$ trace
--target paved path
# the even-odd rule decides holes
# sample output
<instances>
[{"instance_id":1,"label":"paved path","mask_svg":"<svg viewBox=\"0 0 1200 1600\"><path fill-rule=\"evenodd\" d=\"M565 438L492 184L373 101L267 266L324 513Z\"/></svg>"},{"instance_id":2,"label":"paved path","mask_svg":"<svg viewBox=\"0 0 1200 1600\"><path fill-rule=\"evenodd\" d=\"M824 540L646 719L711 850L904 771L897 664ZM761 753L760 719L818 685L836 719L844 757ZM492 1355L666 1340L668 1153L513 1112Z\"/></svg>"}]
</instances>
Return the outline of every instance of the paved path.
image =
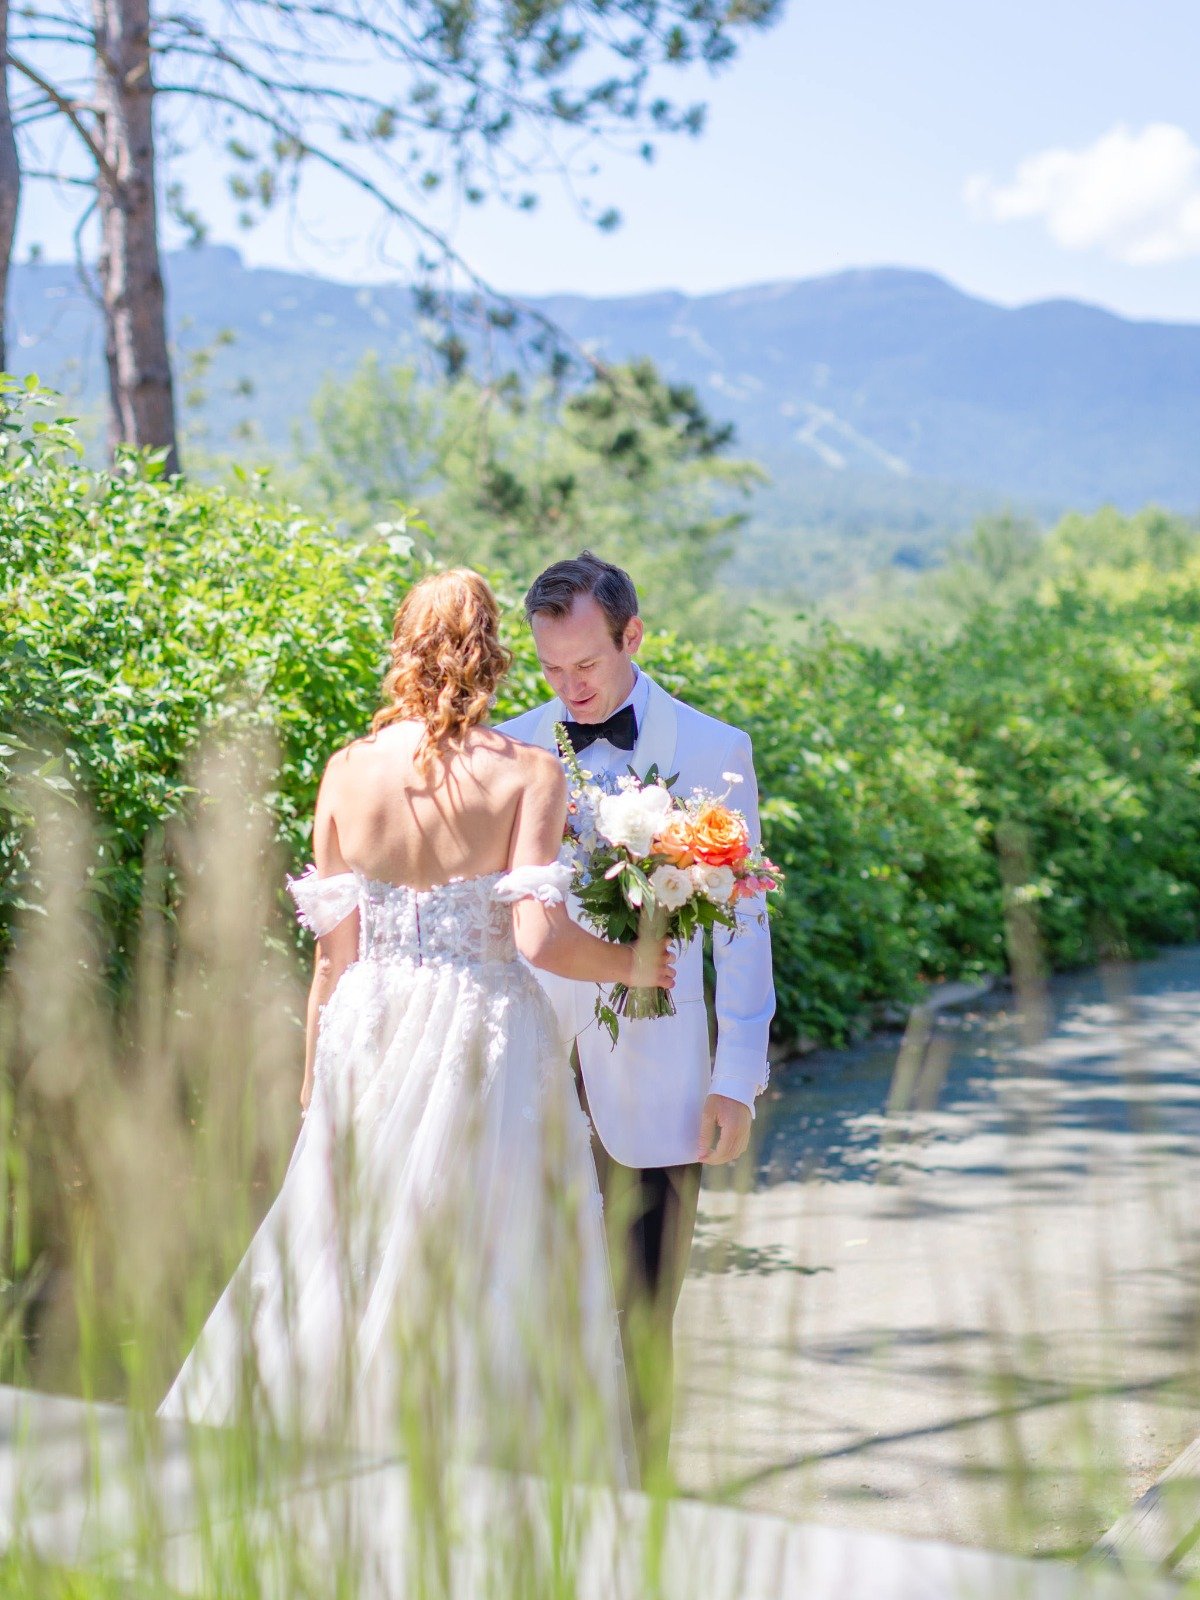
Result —
<instances>
[{"instance_id":1,"label":"paved path","mask_svg":"<svg viewBox=\"0 0 1200 1600\"><path fill-rule=\"evenodd\" d=\"M759 1163L752 1193L709 1187L703 1198L698 1247L680 1312L682 1382L676 1461L685 1486L760 1515L679 1503L666 1516L663 1594L671 1600L740 1600L766 1594L815 1600L1114 1599L1153 1592L1092 1564L1016 1562L997 1552L1073 1555L1088 1548L1200 1429L1200 950L1128 970L1063 982L1052 989L1045 1035L1033 1044L1002 1006L941 1024L899 1053L895 1045L811 1058L788 1072L761 1116ZM400 1464L316 1460L276 1498L249 1484L247 1502L200 1509L193 1441L166 1427L147 1498L121 1412L0 1389L0 1546L16 1531L47 1558L132 1569L134 1554L184 1592L195 1587L207 1544L196 1525L211 1522L214 1548L237 1553L250 1535L265 1564L263 1593L290 1597L297 1553L323 1571L345 1557L352 1527L353 1592L368 1600L407 1592L407 1480ZM633 1495L598 1504L579 1555L578 1593L587 1600L643 1600L650 1507ZM485 1596L496 1537L538 1485L469 1473L464 1482L454 1596Z\"/></svg>"},{"instance_id":2,"label":"paved path","mask_svg":"<svg viewBox=\"0 0 1200 1600\"><path fill-rule=\"evenodd\" d=\"M550 1506L538 1481L466 1469L450 1485L451 1559L430 1565L428 1546L414 1536L408 1477L402 1462L328 1456L310 1458L301 1473L262 1477L242 1472L231 1486L218 1433L167 1423L149 1440L122 1410L0 1387L0 1550L12 1543L56 1565L101 1569L142 1594L262 1595L263 1600L295 1600L296 1594L353 1595L356 1600L408 1600L421 1593L453 1600L512 1600L515 1595L573 1595L579 1600L935 1600L1168 1600L1165 1586L1139 1583L1133 1592L1116 1572L1061 1563L1029 1563L1001 1555L879 1534L793 1525L782 1520L681 1500L661 1511L637 1495L580 1491L570 1498L570 1535L552 1549Z\"/></svg>"},{"instance_id":3,"label":"paved path","mask_svg":"<svg viewBox=\"0 0 1200 1600\"><path fill-rule=\"evenodd\" d=\"M1053 982L1040 1043L1002 1001L965 1018L943 1018L926 1040L910 1040L902 1062L909 1103L932 1108L886 1117L899 1043L813 1057L784 1070L761 1122L760 1159L752 1193L704 1190L695 1261L677 1323L682 1363L674 1461L684 1487L759 1510L860 1529L897 1531L1019 1553L1085 1551L1200 1429L1200 951L1188 949L1142 965Z\"/></svg>"}]
</instances>

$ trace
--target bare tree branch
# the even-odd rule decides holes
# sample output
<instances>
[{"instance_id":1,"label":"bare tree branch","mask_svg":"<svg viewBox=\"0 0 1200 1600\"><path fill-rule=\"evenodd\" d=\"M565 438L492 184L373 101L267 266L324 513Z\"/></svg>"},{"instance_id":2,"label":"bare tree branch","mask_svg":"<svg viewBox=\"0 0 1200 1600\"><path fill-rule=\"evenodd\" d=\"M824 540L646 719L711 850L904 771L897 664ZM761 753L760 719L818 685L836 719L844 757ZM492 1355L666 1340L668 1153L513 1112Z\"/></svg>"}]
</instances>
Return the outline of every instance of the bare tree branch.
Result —
<instances>
[{"instance_id":1,"label":"bare tree branch","mask_svg":"<svg viewBox=\"0 0 1200 1600\"><path fill-rule=\"evenodd\" d=\"M84 189L94 193L95 186L94 179L65 174L50 169L25 168L22 175L26 179L33 181L46 181Z\"/></svg>"},{"instance_id":2,"label":"bare tree branch","mask_svg":"<svg viewBox=\"0 0 1200 1600\"><path fill-rule=\"evenodd\" d=\"M301 156L310 158L336 172L372 197L385 212L434 247L439 257L461 271L473 288L486 300L501 305L538 326L557 342L570 346L577 358L597 375L603 375L608 369L594 355L564 332L542 311L515 297L501 293L477 272L455 248L445 235L397 201L366 174L330 152L301 141L298 147ZM210 92L204 98L214 103L223 104L280 132L291 132L275 122L268 112L229 95ZM165 84L157 87L158 94L189 92L186 88Z\"/></svg>"},{"instance_id":3,"label":"bare tree branch","mask_svg":"<svg viewBox=\"0 0 1200 1600\"><path fill-rule=\"evenodd\" d=\"M46 98L53 103L70 124L87 148L101 173L111 182L116 182L116 176L95 136L82 121L78 114L78 103L62 94L30 64L15 56L9 49L4 60L42 91Z\"/></svg>"},{"instance_id":4,"label":"bare tree branch","mask_svg":"<svg viewBox=\"0 0 1200 1600\"><path fill-rule=\"evenodd\" d=\"M103 312L104 306L103 299L97 287L83 254L83 234L89 220L96 210L98 202L93 187L93 198L79 218L74 229L72 238L74 259L78 278L86 295L97 309Z\"/></svg>"}]
</instances>

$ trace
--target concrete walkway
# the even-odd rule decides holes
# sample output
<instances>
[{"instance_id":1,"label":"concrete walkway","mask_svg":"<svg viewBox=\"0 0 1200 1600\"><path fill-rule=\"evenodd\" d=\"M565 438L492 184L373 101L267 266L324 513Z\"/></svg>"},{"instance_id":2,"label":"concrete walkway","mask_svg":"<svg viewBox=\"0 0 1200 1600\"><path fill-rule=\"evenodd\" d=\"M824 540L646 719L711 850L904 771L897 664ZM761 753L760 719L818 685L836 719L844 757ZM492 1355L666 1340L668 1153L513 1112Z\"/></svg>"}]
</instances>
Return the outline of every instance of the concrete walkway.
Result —
<instances>
[{"instance_id":1,"label":"concrete walkway","mask_svg":"<svg viewBox=\"0 0 1200 1600\"><path fill-rule=\"evenodd\" d=\"M965 1018L944 1017L904 1055L907 1112L885 1116L899 1045L811 1057L784 1070L760 1123L759 1165L750 1194L705 1186L696 1252L678 1317L681 1369L674 1463L685 1488L748 1508L855 1529L899 1532L1022 1554L1085 1552L1200 1430L1200 951L1190 949L1146 964L1052 983L1042 1032L998 1003Z\"/></svg>"}]
</instances>

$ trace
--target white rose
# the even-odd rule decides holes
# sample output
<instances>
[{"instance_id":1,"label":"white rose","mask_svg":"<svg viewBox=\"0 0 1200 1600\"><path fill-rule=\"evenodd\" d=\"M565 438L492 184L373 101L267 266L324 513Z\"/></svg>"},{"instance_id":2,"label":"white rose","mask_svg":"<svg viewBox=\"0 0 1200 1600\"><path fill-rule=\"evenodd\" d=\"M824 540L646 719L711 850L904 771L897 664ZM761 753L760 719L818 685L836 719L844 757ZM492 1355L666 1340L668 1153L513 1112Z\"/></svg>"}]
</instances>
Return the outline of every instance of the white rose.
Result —
<instances>
[{"instance_id":1,"label":"white rose","mask_svg":"<svg viewBox=\"0 0 1200 1600\"><path fill-rule=\"evenodd\" d=\"M614 795L605 795L598 806L598 826L600 834L611 844L627 848L634 857L642 857L648 854L672 807L670 794L659 785L649 785L643 789L628 788Z\"/></svg>"},{"instance_id":2,"label":"white rose","mask_svg":"<svg viewBox=\"0 0 1200 1600\"><path fill-rule=\"evenodd\" d=\"M658 905L668 911L674 911L686 904L693 894L693 886L688 871L663 863L650 874L649 881Z\"/></svg>"},{"instance_id":3,"label":"white rose","mask_svg":"<svg viewBox=\"0 0 1200 1600\"><path fill-rule=\"evenodd\" d=\"M732 869L728 866L712 866L697 864L689 870L695 888L711 902L717 904L725 904L731 899L735 885L735 877Z\"/></svg>"}]
</instances>

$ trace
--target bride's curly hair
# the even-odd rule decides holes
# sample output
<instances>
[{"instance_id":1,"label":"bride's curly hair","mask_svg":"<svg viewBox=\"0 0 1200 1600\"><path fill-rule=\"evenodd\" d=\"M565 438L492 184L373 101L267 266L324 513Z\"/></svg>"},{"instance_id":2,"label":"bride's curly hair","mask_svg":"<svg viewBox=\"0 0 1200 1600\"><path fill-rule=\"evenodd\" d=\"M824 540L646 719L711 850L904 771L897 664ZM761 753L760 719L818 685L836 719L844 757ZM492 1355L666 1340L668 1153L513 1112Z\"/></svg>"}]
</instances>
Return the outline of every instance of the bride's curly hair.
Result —
<instances>
[{"instance_id":1,"label":"bride's curly hair","mask_svg":"<svg viewBox=\"0 0 1200 1600\"><path fill-rule=\"evenodd\" d=\"M424 723L425 731L414 756L418 769L427 773L435 760L460 750L468 732L487 717L495 689L511 665L513 654L499 641L499 606L487 582L471 569L455 568L424 577L409 591L395 614L391 650L391 665L382 682L383 706L375 713L370 727L373 734L397 720L414 719Z\"/></svg>"}]
</instances>

